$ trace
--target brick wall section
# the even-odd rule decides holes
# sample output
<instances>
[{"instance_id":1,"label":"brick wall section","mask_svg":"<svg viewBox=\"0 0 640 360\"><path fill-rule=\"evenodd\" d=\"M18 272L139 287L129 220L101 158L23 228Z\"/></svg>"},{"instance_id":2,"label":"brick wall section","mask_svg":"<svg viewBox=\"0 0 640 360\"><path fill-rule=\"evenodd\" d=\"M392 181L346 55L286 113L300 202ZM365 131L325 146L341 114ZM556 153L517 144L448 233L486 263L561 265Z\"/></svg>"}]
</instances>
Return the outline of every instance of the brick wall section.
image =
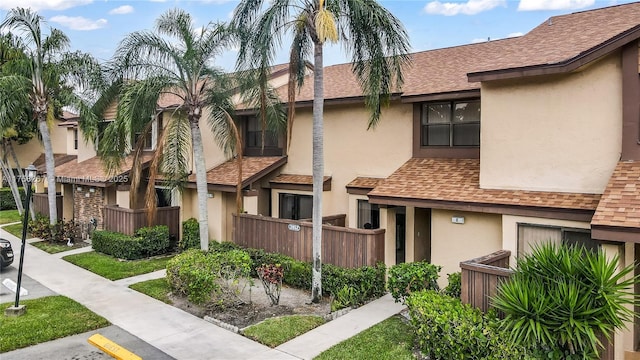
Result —
<instances>
[{"instance_id":1,"label":"brick wall section","mask_svg":"<svg viewBox=\"0 0 640 360\"><path fill-rule=\"evenodd\" d=\"M91 218L97 219L97 230L103 230L103 218L102 209L105 204L103 189L99 187L94 187L94 192L90 192L90 187L85 186L81 186L79 191L78 187L74 187L73 195L74 199L74 219L81 224L87 224Z\"/></svg>"}]
</instances>

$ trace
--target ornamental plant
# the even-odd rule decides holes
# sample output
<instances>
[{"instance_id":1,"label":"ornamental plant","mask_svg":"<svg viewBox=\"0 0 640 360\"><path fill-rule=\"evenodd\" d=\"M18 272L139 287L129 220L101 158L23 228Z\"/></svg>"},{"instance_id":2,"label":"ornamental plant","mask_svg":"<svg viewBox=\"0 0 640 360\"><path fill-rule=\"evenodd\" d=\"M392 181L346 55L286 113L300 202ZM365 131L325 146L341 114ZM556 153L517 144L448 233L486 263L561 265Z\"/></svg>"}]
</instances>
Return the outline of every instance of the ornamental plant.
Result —
<instances>
[{"instance_id":1,"label":"ornamental plant","mask_svg":"<svg viewBox=\"0 0 640 360\"><path fill-rule=\"evenodd\" d=\"M598 359L602 345L599 339L600 334L609 339L614 331L624 327L624 322L632 320L635 314L626 306L637 304L637 299L633 293L633 285L638 281L638 277L633 277L634 264L618 269L619 259L617 255L609 259L602 250L593 252L577 246L558 246L551 244L545 244L534 249L533 254L525 255L520 259L513 275L498 288L497 294L493 299L493 305L505 315L500 325L511 334L511 339L514 343L528 348L547 359Z\"/></svg>"},{"instance_id":2,"label":"ornamental plant","mask_svg":"<svg viewBox=\"0 0 640 360\"><path fill-rule=\"evenodd\" d=\"M394 298L396 302L403 302L413 292L423 290L439 290L437 280L439 276L438 274L442 267L431 264L425 261L396 264L389 269L388 283L387 286L389 291Z\"/></svg>"},{"instance_id":3,"label":"ornamental plant","mask_svg":"<svg viewBox=\"0 0 640 360\"><path fill-rule=\"evenodd\" d=\"M284 277L284 273L283 269L280 264L264 264L256 269L257 274L263 285L265 292L271 301L271 305L278 305L281 293L282 283Z\"/></svg>"}]
</instances>

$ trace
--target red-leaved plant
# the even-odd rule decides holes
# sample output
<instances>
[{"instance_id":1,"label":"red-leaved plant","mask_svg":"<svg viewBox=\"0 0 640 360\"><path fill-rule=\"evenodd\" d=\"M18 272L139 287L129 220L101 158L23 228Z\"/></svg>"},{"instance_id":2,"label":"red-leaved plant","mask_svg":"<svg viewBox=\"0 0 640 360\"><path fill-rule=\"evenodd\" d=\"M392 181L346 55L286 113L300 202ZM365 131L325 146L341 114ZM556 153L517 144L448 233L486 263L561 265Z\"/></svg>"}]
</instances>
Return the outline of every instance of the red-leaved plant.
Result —
<instances>
[{"instance_id":1,"label":"red-leaved plant","mask_svg":"<svg viewBox=\"0 0 640 360\"><path fill-rule=\"evenodd\" d=\"M284 273L283 269L280 264L264 264L256 269L257 274L263 285L265 292L271 301L271 305L278 305L280 297L281 290Z\"/></svg>"}]
</instances>

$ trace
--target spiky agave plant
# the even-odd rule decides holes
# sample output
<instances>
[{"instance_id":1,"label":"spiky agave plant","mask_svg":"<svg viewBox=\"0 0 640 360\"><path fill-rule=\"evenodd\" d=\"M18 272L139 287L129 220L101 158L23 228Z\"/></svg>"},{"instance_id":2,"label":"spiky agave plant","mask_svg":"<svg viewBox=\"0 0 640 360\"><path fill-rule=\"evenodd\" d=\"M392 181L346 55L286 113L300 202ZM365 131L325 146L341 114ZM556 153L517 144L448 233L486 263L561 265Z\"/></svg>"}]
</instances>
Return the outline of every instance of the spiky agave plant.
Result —
<instances>
[{"instance_id":1,"label":"spiky agave plant","mask_svg":"<svg viewBox=\"0 0 640 360\"><path fill-rule=\"evenodd\" d=\"M614 330L624 328L626 322L633 319L634 313L628 306L637 303L637 297L632 293L633 285L638 281L638 277L633 276L633 265L618 269L619 259L617 255L610 258L601 250L593 252L579 246L543 244L519 260L515 272L509 280L501 284L496 295L492 300L494 306L505 314L501 325L510 332L512 341L537 353L544 353L545 358L556 359L597 359L602 346L601 337L610 338Z\"/></svg>"}]
</instances>

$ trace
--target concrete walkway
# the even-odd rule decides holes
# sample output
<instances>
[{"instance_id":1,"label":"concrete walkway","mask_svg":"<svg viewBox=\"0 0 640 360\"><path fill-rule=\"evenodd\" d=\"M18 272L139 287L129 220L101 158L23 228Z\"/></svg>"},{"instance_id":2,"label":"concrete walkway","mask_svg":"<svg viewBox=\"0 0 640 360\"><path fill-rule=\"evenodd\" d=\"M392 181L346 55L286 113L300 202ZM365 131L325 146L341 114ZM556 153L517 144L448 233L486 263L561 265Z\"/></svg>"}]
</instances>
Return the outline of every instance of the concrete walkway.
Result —
<instances>
[{"instance_id":1,"label":"concrete walkway","mask_svg":"<svg viewBox=\"0 0 640 360\"><path fill-rule=\"evenodd\" d=\"M51 255L28 244L25 250L24 273L33 279L57 293L71 298L107 319L112 323L176 359L310 359L332 346L401 311L404 307L395 303L389 295L368 304L276 348L272 349L214 325L179 309L132 290L126 287L131 283L164 276L162 271L136 277L135 281L131 280L111 281L64 261L61 257L68 254ZM0 237L10 240L16 254L16 268L20 245L19 239L0 228ZM88 251L83 248L78 251Z\"/></svg>"}]
</instances>

